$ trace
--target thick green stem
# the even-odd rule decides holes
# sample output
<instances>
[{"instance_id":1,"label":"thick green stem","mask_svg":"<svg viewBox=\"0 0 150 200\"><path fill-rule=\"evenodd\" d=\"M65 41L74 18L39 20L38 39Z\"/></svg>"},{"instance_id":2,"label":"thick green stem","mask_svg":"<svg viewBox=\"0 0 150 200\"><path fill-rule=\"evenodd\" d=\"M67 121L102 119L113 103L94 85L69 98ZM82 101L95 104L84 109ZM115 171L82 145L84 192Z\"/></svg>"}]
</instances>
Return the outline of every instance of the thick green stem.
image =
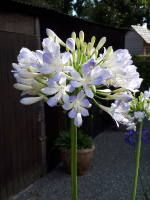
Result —
<instances>
[{"instance_id":1,"label":"thick green stem","mask_svg":"<svg viewBox=\"0 0 150 200\"><path fill-rule=\"evenodd\" d=\"M72 200L77 200L77 128L74 124L74 119L71 119L71 176L72 192Z\"/></svg>"},{"instance_id":2,"label":"thick green stem","mask_svg":"<svg viewBox=\"0 0 150 200\"><path fill-rule=\"evenodd\" d=\"M135 170L134 183L132 196L132 200L135 200L136 194L137 183L138 177L139 164L140 154L141 141L142 131L143 123L143 119L140 123L139 134L138 139L138 143L136 157L136 163Z\"/></svg>"}]
</instances>

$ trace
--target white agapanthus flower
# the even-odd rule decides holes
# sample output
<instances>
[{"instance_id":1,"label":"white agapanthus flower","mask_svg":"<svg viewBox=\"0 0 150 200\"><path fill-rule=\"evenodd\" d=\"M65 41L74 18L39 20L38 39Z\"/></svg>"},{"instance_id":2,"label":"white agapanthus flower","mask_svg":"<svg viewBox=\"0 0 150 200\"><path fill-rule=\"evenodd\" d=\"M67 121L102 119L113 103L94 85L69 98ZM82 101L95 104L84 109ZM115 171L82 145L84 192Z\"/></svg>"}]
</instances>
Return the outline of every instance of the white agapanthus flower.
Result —
<instances>
[{"instance_id":1,"label":"white agapanthus flower","mask_svg":"<svg viewBox=\"0 0 150 200\"><path fill-rule=\"evenodd\" d=\"M143 118L144 120L145 114L144 110L143 112L139 111L135 112L134 111L134 116L136 120L137 118L140 123L142 120Z\"/></svg>"},{"instance_id":2,"label":"white agapanthus flower","mask_svg":"<svg viewBox=\"0 0 150 200\"><path fill-rule=\"evenodd\" d=\"M43 39L42 45L44 49L33 52L23 46L18 56L18 63L13 63L13 72L17 83L13 86L19 90L23 90L22 95L36 95L39 97L27 97L22 99L21 103L25 105L29 105L42 100L46 101L49 106L61 105L64 109L69 111L68 116L74 119L74 124L79 127L82 125L82 116L88 116L89 114L87 108L91 107L88 100L86 97L93 99L98 107L110 114L116 122L129 123L130 119L125 117L122 113L126 113L129 108L129 102L133 99L132 95L124 91L137 91L141 83L142 79L140 78L135 66L132 63L131 57L128 51L120 49L114 52L111 45L107 50L104 46L104 53L97 57L99 55L98 51L103 46L106 41L105 36L101 39L96 47L94 47L95 39L94 35L88 45L84 40L84 32L80 30L79 38L76 38L76 33L72 33L71 38L66 39L66 45L51 29L46 29L46 31L48 38ZM109 108L98 104L95 98L110 100L118 100ZM146 103L146 99L150 96L148 91L144 93L144 104L147 109L146 116L150 116L148 107L149 103ZM117 90L111 91L109 87L110 86L120 87ZM66 47L66 51L62 53L60 45ZM103 89L104 85L107 89ZM137 120L141 120L139 116Z\"/></svg>"},{"instance_id":3,"label":"white agapanthus flower","mask_svg":"<svg viewBox=\"0 0 150 200\"><path fill-rule=\"evenodd\" d=\"M49 86L40 90L45 94L50 95L54 95L53 97L49 98L48 102L47 100L48 105L52 107L56 105L57 104L59 100L63 100L63 102L68 104L69 102L69 95L66 93L68 92L72 93L73 92L75 88L72 87L71 84L66 85L66 77L58 78L59 77L55 77L52 79L48 79L47 84Z\"/></svg>"},{"instance_id":4,"label":"white agapanthus flower","mask_svg":"<svg viewBox=\"0 0 150 200\"><path fill-rule=\"evenodd\" d=\"M70 102L70 103L62 105L62 106L64 110L68 110L72 109L71 110L68 114L68 115L70 118L74 118L75 120L74 119L74 124L78 127L80 127L82 123L82 119L81 115L86 116L90 115L89 114L87 109L85 109L89 106L89 102L88 100L84 98L84 92L81 90L78 94L77 96L71 96L69 100Z\"/></svg>"}]
</instances>

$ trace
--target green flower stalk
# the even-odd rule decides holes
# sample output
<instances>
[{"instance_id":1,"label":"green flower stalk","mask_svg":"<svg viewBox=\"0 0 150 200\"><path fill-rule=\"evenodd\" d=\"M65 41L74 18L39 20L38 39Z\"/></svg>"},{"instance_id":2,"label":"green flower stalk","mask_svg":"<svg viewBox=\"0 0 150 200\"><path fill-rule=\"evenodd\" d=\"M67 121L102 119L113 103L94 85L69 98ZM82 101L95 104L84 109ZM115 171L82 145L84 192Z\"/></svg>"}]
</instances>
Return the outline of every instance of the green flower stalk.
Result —
<instances>
[{"instance_id":1,"label":"green flower stalk","mask_svg":"<svg viewBox=\"0 0 150 200\"><path fill-rule=\"evenodd\" d=\"M139 133L138 142L137 148L136 161L135 169L134 182L132 196L132 200L135 200L136 194L137 185L138 177L139 165L140 155L141 141L142 131L143 123L143 119L140 123Z\"/></svg>"}]
</instances>

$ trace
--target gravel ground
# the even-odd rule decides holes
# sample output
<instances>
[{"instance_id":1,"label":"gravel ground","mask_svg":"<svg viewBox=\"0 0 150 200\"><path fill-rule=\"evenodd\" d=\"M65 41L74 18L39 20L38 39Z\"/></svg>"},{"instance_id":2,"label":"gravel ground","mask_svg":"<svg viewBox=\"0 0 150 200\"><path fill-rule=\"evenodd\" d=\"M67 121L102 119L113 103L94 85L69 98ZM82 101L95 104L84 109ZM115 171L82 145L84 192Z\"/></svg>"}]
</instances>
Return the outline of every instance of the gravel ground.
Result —
<instances>
[{"instance_id":1,"label":"gravel ground","mask_svg":"<svg viewBox=\"0 0 150 200\"><path fill-rule=\"evenodd\" d=\"M78 200L131 200L133 183L134 171L135 165L134 152L134 148L125 143L124 138L125 133L111 130L107 130L96 137L94 141L95 147L91 168L89 173L83 176L78 176ZM71 200L71 176L63 172L62 164L59 164L56 169L49 174L42 178L37 181L28 188L20 193L20 194L10 199L11 200ZM146 144L142 146L142 156L148 176L150 182L150 147ZM150 122L148 125L148 121L144 121L144 127L150 132ZM141 186L139 180L138 185L137 192L142 194ZM144 172L140 172L142 173L142 180L145 180ZM137 200L141 198L137 197Z\"/></svg>"}]
</instances>

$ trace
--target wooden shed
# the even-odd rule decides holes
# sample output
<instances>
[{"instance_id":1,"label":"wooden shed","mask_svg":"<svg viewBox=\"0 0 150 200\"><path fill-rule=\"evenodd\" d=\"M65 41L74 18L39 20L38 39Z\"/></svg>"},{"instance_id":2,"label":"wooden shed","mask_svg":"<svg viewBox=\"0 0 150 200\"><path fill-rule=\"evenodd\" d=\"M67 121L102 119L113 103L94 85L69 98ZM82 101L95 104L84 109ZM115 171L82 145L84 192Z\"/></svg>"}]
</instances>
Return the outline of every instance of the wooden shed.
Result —
<instances>
[{"instance_id":1,"label":"wooden shed","mask_svg":"<svg viewBox=\"0 0 150 200\"><path fill-rule=\"evenodd\" d=\"M145 27L132 25L130 29L132 31L128 31L126 34L125 39L125 48L128 49L130 54L133 55L150 55L150 31L146 28Z\"/></svg>"},{"instance_id":2,"label":"wooden shed","mask_svg":"<svg viewBox=\"0 0 150 200\"><path fill-rule=\"evenodd\" d=\"M21 92L13 88L15 81L12 71L12 63L17 63L17 56L22 47L26 47L33 51L41 48L41 43L43 38L46 37L46 28L52 29L65 43L65 39L70 36L72 31L78 32L82 29L85 33L85 40L89 42L91 37L95 35L98 42L101 37L106 36L107 38L106 47L112 45L115 49L124 48L125 36L126 29L111 27L102 24L98 24L74 17L72 17L44 7L35 6L10 0L6 0L0 7L0 103L1 107L0 114L0 156L1 160L0 167L0 200L8 199L10 197L16 194L30 185L35 181L49 172L55 167L59 160L59 153L56 149L52 151L55 139L58 137L62 124L62 110L56 107L51 108L42 102L29 106L24 106L20 104ZM102 113L97 117L96 115L97 124L94 135L91 135L94 137L108 127L108 115Z\"/></svg>"}]
</instances>

